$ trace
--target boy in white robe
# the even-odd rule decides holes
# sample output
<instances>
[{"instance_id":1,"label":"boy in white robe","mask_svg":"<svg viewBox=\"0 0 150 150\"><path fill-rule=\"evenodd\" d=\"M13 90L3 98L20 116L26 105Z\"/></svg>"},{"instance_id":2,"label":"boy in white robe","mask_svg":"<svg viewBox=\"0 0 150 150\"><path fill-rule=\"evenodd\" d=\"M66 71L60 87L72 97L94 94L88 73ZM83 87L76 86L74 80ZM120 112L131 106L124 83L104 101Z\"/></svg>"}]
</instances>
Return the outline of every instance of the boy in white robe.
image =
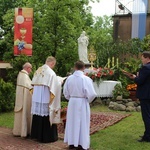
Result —
<instances>
[{"instance_id":1,"label":"boy in white robe","mask_svg":"<svg viewBox=\"0 0 150 150\"><path fill-rule=\"evenodd\" d=\"M33 87L31 85L31 80L29 76L30 72L31 72L32 66L31 64L27 62L23 66L23 70L20 71L17 78L16 96L15 106L14 111L15 117L14 115L14 120L13 135L16 136L27 137L27 135L30 135L31 129L31 108L32 96L30 92L30 91Z\"/></svg>"},{"instance_id":2,"label":"boy in white robe","mask_svg":"<svg viewBox=\"0 0 150 150\"><path fill-rule=\"evenodd\" d=\"M90 108L89 103L93 101L96 96L96 93L94 89L92 80L89 77L85 76L83 72L84 68L84 63L81 61L79 61L75 63L75 71L73 74L68 77L64 85L64 89L63 91L65 98L69 100L67 111L67 116L65 132L64 138L64 142L68 144L70 149L76 147L81 146L83 150L84 148L85 150L89 149L90 145Z\"/></svg>"}]
</instances>

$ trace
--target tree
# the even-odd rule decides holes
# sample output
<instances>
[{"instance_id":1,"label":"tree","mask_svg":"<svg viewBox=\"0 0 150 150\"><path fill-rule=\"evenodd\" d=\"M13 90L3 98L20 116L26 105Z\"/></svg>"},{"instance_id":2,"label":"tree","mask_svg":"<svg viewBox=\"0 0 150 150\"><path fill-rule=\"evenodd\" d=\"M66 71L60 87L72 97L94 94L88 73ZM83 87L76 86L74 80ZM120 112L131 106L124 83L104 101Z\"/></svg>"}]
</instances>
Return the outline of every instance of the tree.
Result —
<instances>
[{"instance_id":1,"label":"tree","mask_svg":"<svg viewBox=\"0 0 150 150\"><path fill-rule=\"evenodd\" d=\"M107 58L113 56L113 50L112 52L113 46L113 40L112 36L113 30L112 20L111 17L105 16L103 17L95 17L95 22L93 26L88 30L88 34L90 38L90 42L89 49L93 46L95 50L97 55L96 66L105 66L107 62Z\"/></svg>"},{"instance_id":2,"label":"tree","mask_svg":"<svg viewBox=\"0 0 150 150\"><path fill-rule=\"evenodd\" d=\"M15 7L18 3L19 6L22 1L22 6L27 7L32 7L34 10L34 15L33 38L33 54L32 59L37 69L40 65L44 63L47 56L51 55L57 58L57 65L56 72L63 76L69 71L73 64L78 58L77 43L77 39L82 31L84 29L88 29L88 26L91 26L93 22L92 14L90 12L90 8L87 6L89 2L88 0L78 0L74 1L66 0L28 0L26 1L22 0L19 4L19 0L14 4ZM15 58L12 53L13 49L13 38L14 8L7 10L7 13L3 16L4 24L3 22L4 35L2 42L4 46L5 54L3 58L6 60Z\"/></svg>"},{"instance_id":3,"label":"tree","mask_svg":"<svg viewBox=\"0 0 150 150\"><path fill-rule=\"evenodd\" d=\"M85 27L86 19L87 21L86 14L86 10L84 6L88 4L87 0L78 1L80 0L73 1L67 0L52 0L50 1L44 1L35 6L35 5L36 4L31 1L29 5L34 8L35 16L36 20L35 21L36 23L33 30L34 34L33 38L34 42L34 48L36 49L33 54L45 56L42 59L43 63L48 55L51 55L57 58L57 72L61 72L62 75L65 75L67 71L69 71L73 64L78 58L77 47L77 40L78 36Z\"/></svg>"},{"instance_id":4,"label":"tree","mask_svg":"<svg viewBox=\"0 0 150 150\"><path fill-rule=\"evenodd\" d=\"M24 6L25 4L24 0L0 0L0 49L1 47L0 52L0 58L2 58L4 53L8 51L12 50L13 46L12 47L13 32L12 28L13 30L14 16L14 8L17 7Z\"/></svg>"}]
</instances>

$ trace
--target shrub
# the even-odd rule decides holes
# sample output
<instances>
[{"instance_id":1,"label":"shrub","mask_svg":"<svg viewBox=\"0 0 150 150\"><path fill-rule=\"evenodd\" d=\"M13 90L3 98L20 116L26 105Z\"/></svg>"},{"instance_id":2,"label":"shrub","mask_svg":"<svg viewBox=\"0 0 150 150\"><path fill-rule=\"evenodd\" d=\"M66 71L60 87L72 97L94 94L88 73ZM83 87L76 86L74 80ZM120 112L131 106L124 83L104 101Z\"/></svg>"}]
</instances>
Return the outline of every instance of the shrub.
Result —
<instances>
[{"instance_id":1,"label":"shrub","mask_svg":"<svg viewBox=\"0 0 150 150\"><path fill-rule=\"evenodd\" d=\"M112 90L113 94L113 98L115 99L118 97L116 96L121 96L122 94L123 98L128 98L129 96L129 91L124 87L119 84L116 84L113 91Z\"/></svg>"},{"instance_id":2,"label":"shrub","mask_svg":"<svg viewBox=\"0 0 150 150\"><path fill-rule=\"evenodd\" d=\"M14 106L15 98L15 86L10 82L6 82L2 79L0 77L0 112L4 112L13 110Z\"/></svg>"},{"instance_id":3,"label":"shrub","mask_svg":"<svg viewBox=\"0 0 150 150\"><path fill-rule=\"evenodd\" d=\"M15 86L17 81L17 76L20 70L22 70L22 66L23 66L25 62L30 62L32 65L31 58L25 55L21 55L17 57L15 57L15 58L8 61L9 63L10 61L10 63L13 68L9 69L7 69L7 81L10 82L12 82ZM32 66L33 70L32 68L32 73L30 74L34 73L34 66Z\"/></svg>"},{"instance_id":4,"label":"shrub","mask_svg":"<svg viewBox=\"0 0 150 150\"><path fill-rule=\"evenodd\" d=\"M68 106L68 102L66 101L61 101L61 107L62 109L67 107Z\"/></svg>"}]
</instances>

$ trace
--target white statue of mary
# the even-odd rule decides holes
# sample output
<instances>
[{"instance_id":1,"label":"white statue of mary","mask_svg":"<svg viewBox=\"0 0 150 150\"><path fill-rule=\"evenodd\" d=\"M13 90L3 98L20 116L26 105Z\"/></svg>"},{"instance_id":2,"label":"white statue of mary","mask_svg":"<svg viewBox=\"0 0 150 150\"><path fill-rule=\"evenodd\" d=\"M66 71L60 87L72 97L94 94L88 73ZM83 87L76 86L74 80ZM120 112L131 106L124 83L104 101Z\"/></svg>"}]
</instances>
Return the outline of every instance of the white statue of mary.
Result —
<instances>
[{"instance_id":1,"label":"white statue of mary","mask_svg":"<svg viewBox=\"0 0 150 150\"><path fill-rule=\"evenodd\" d=\"M87 47L89 43L89 39L86 35L86 33L87 32L83 31L78 39L78 49L79 59L85 63L89 63L87 56L88 57L87 51Z\"/></svg>"}]
</instances>

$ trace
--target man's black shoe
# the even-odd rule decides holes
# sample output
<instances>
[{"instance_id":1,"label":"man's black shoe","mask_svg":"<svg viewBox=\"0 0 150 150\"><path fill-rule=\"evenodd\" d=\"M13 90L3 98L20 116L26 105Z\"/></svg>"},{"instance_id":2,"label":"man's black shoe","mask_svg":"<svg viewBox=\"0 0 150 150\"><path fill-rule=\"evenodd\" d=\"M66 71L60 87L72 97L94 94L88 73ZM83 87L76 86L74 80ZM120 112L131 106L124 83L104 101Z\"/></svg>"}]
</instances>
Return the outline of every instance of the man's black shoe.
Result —
<instances>
[{"instance_id":1,"label":"man's black shoe","mask_svg":"<svg viewBox=\"0 0 150 150\"><path fill-rule=\"evenodd\" d=\"M74 145L69 145L69 149L74 149Z\"/></svg>"},{"instance_id":2,"label":"man's black shoe","mask_svg":"<svg viewBox=\"0 0 150 150\"><path fill-rule=\"evenodd\" d=\"M136 141L140 142L146 142L146 141L142 139L140 139Z\"/></svg>"},{"instance_id":3,"label":"man's black shoe","mask_svg":"<svg viewBox=\"0 0 150 150\"><path fill-rule=\"evenodd\" d=\"M76 150L78 148L73 146L75 145L69 145L69 149L73 149Z\"/></svg>"},{"instance_id":4,"label":"man's black shoe","mask_svg":"<svg viewBox=\"0 0 150 150\"><path fill-rule=\"evenodd\" d=\"M84 150L81 145L79 145L77 150Z\"/></svg>"},{"instance_id":5,"label":"man's black shoe","mask_svg":"<svg viewBox=\"0 0 150 150\"><path fill-rule=\"evenodd\" d=\"M150 140L147 140L143 138L136 141L141 142L150 142Z\"/></svg>"},{"instance_id":6,"label":"man's black shoe","mask_svg":"<svg viewBox=\"0 0 150 150\"><path fill-rule=\"evenodd\" d=\"M145 135L141 136L141 135L138 137L143 138L144 136Z\"/></svg>"}]
</instances>

